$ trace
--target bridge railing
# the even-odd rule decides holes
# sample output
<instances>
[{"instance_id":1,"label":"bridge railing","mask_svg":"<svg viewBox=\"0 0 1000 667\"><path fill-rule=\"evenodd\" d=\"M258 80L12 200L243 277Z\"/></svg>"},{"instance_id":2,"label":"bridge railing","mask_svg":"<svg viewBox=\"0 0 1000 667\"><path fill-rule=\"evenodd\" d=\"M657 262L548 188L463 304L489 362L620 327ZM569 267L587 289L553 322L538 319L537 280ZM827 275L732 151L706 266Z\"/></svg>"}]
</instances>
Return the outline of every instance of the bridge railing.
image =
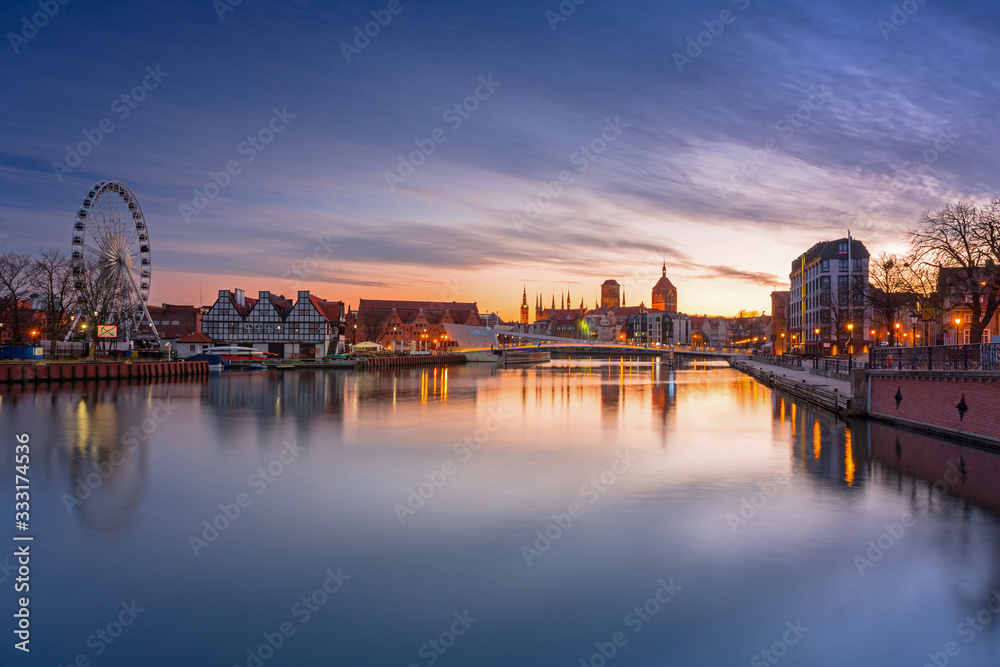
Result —
<instances>
[{"instance_id":1,"label":"bridge railing","mask_svg":"<svg viewBox=\"0 0 1000 667\"><path fill-rule=\"evenodd\" d=\"M984 343L982 344L929 346L919 347L889 347L873 349L869 352L869 369L978 371L1000 371L1000 343Z\"/></svg>"}]
</instances>

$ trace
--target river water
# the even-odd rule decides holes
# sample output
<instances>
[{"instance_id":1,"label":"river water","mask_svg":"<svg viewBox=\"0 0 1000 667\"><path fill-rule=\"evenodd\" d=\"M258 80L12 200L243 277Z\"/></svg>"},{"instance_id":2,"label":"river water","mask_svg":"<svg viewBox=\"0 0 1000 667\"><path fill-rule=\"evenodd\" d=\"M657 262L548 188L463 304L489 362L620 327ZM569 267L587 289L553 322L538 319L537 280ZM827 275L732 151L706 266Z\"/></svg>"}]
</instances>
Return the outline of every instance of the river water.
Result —
<instances>
[{"instance_id":1,"label":"river water","mask_svg":"<svg viewBox=\"0 0 1000 667\"><path fill-rule=\"evenodd\" d=\"M0 478L5 546L0 547L0 604L3 665L401 665L637 665L1000 665L1000 579L1000 463L995 455L865 421L850 422L771 390L717 362L690 363L674 370L649 362L554 361L544 365L506 369L471 366L358 373L347 371L232 373L204 380L82 384L0 389ZM15 435L30 436L30 655L15 650L16 568L14 533Z\"/></svg>"}]
</instances>

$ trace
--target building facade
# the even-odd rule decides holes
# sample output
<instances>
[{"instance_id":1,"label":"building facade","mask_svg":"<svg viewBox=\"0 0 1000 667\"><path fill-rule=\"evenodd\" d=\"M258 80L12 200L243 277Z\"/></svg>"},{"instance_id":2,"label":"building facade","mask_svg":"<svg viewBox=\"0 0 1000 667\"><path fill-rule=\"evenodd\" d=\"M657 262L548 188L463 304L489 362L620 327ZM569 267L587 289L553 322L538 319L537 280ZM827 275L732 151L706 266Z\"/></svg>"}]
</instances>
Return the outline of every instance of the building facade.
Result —
<instances>
[{"instance_id":1,"label":"building facade","mask_svg":"<svg viewBox=\"0 0 1000 667\"><path fill-rule=\"evenodd\" d=\"M866 303L869 286L868 264L870 255L863 243L849 236L836 240L819 242L791 262L790 291L787 320L792 350L797 353L813 356L848 353L848 341L853 342L854 351L859 352L868 344L871 319Z\"/></svg>"},{"instance_id":2,"label":"building facade","mask_svg":"<svg viewBox=\"0 0 1000 667\"><path fill-rule=\"evenodd\" d=\"M260 291L257 299L247 298L242 290L220 290L217 300L202 320L202 332L220 344L233 344L251 347L285 358L317 358L343 350L346 314L347 310L341 301L327 301L311 295L309 291L298 291L295 304L282 296L276 296L267 291Z\"/></svg>"},{"instance_id":3,"label":"building facade","mask_svg":"<svg viewBox=\"0 0 1000 667\"><path fill-rule=\"evenodd\" d=\"M621 295L621 286L613 279L607 279L601 286L601 308L616 308L622 306Z\"/></svg>"},{"instance_id":4,"label":"building facade","mask_svg":"<svg viewBox=\"0 0 1000 667\"><path fill-rule=\"evenodd\" d=\"M449 339L443 324L456 324L472 326L483 326L476 303L360 299L355 332L355 342L374 342L393 349L417 351L448 350L457 347L458 343Z\"/></svg>"},{"instance_id":5,"label":"building facade","mask_svg":"<svg viewBox=\"0 0 1000 667\"><path fill-rule=\"evenodd\" d=\"M201 309L194 306L166 304L159 306L147 306L151 321L155 328L160 339L168 341L174 341L187 335L201 331L202 314Z\"/></svg>"},{"instance_id":6,"label":"building facade","mask_svg":"<svg viewBox=\"0 0 1000 667\"><path fill-rule=\"evenodd\" d=\"M677 313L677 289L666 276L666 269L664 261L661 277L652 289L652 295L651 302L653 310L660 310L672 313Z\"/></svg>"}]
</instances>

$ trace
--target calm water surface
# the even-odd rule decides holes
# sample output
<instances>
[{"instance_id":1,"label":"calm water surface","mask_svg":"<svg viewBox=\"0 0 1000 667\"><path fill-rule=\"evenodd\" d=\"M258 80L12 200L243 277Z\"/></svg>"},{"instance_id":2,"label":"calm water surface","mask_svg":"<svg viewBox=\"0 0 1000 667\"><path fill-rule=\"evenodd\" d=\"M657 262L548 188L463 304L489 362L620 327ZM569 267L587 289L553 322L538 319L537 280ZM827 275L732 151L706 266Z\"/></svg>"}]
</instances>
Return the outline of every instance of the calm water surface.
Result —
<instances>
[{"instance_id":1,"label":"calm water surface","mask_svg":"<svg viewBox=\"0 0 1000 667\"><path fill-rule=\"evenodd\" d=\"M675 371L647 363L563 362L506 371L473 366L375 373L303 372L222 375L203 382L111 383L32 389L0 388L0 485L6 537L0 550L1 664L62 665L280 665L853 665L1000 665L1000 624L988 607L1000 608L1000 463L991 454L876 424L845 421L776 393L719 364L690 365ZM13 435L32 436L31 656L13 650Z\"/></svg>"}]
</instances>

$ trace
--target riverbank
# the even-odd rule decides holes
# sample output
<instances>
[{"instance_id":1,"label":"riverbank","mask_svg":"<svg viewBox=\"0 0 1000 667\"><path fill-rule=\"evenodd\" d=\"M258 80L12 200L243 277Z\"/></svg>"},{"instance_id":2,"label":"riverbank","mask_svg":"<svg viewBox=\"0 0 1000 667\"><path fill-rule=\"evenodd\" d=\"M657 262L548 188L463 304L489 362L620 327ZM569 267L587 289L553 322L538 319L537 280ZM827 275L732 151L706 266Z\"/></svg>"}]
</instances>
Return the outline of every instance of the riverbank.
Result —
<instances>
[{"instance_id":1,"label":"riverbank","mask_svg":"<svg viewBox=\"0 0 1000 667\"><path fill-rule=\"evenodd\" d=\"M208 363L203 361L191 362L24 362L0 363L0 383L56 382L80 380L180 377L208 375Z\"/></svg>"},{"instance_id":2,"label":"riverbank","mask_svg":"<svg viewBox=\"0 0 1000 667\"><path fill-rule=\"evenodd\" d=\"M843 380L816 375L807 370L800 370L772 365L757 361L743 360L731 360L730 366L760 381L766 385L786 392L837 413L848 411L852 395L850 382Z\"/></svg>"}]
</instances>

